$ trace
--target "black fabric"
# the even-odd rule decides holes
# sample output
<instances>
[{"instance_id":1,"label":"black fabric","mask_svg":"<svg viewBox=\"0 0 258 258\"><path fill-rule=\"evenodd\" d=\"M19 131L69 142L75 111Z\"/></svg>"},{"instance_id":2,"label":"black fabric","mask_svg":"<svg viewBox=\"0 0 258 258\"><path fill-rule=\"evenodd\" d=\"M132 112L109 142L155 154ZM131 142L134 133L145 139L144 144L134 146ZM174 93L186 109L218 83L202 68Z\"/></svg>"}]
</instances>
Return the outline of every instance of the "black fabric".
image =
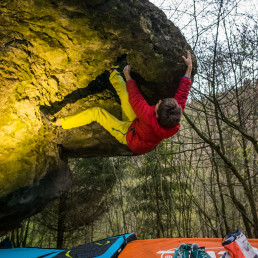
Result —
<instances>
[{"instance_id":1,"label":"black fabric","mask_svg":"<svg viewBox=\"0 0 258 258\"><path fill-rule=\"evenodd\" d=\"M102 255L103 254L107 251L118 238L119 237L115 237L115 238L108 239L104 239L99 241L93 242L83 245L78 246L69 250L63 252L54 257L57 258L59 258L64 257L62 258L67 258L66 254L69 252L69 255L74 258L90 258Z\"/></svg>"},{"instance_id":2,"label":"black fabric","mask_svg":"<svg viewBox=\"0 0 258 258\"><path fill-rule=\"evenodd\" d=\"M238 236L241 235L241 230L239 229L236 230L228 234L225 238L225 240L222 244L222 246L228 245L229 244L235 241Z\"/></svg>"},{"instance_id":3,"label":"black fabric","mask_svg":"<svg viewBox=\"0 0 258 258\"><path fill-rule=\"evenodd\" d=\"M136 237L134 233L126 237L125 235L115 236L117 237L108 238L82 245L76 247L62 252L55 256L55 258L65 258L69 257L76 258L91 258L100 256L105 254L110 248L114 248L113 254L110 256L104 256L102 257L109 258L117 258L118 256L127 244L128 243L134 240L136 240ZM120 238L123 238L123 243L120 245L116 245L115 242ZM115 244L115 248L113 245Z\"/></svg>"},{"instance_id":4,"label":"black fabric","mask_svg":"<svg viewBox=\"0 0 258 258\"><path fill-rule=\"evenodd\" d=\"M128 236L130 237L127 237L126 242L126 244L132 241L137 240L136 235L133 233Z\"/></svg>"}]
</instances>

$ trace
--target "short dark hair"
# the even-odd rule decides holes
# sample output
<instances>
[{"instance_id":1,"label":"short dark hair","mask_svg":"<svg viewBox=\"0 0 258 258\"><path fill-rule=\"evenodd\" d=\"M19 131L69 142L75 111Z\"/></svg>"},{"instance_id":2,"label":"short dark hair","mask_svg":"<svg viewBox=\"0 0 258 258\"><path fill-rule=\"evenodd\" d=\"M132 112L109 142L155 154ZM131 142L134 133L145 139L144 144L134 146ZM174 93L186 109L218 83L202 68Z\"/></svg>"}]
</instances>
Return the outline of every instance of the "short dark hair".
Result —
<instances>
[{"instance_id":1,"label":"short dark hair","mask_svg":"<svg viewBox=\"0 0 258 258\"><path fill-rule=\"evenodd\" d=\"M166 128L171 128L177 125L179 122L181 118L182 114L182 110L180 106L179 107L177 101L173 98L165 98L164 100L163 98L158 108L157 113L158 116L157 119L161 126L165 127Z\"/></svg>"}]
</instances>

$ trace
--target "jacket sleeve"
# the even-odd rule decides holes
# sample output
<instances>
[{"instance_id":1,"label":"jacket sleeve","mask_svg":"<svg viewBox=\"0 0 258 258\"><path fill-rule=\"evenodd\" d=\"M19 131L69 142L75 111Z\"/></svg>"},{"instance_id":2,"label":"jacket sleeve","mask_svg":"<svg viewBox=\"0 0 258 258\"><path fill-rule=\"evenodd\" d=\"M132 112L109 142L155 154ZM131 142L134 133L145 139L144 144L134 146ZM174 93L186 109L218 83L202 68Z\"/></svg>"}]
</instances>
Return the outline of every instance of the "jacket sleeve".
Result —
<instances>
[{"instance_id":1,"label":"jacket sleeve","mask_svg":"<svg viewBox=\"0 0 258 258\"><path fill-rule=\"evenodd\" d=\"M126 84L129 97L129 101L136 115L140 120L147 121L150 113L151 112L151 108L150 107L142 95L135 81L133 80L131 80L126 82Z\"/></svg>"},{"instance_id":2,"label":"jacket sleeve","mask_svg":"<svg viewBox=\"0 0 258 258\"><path fill-rule=\"evenodd\" d=\"M183 112L185 107L188 95L190 90L191 84L192 83L191 79L186 77L182 77L181 81L180 82L179 86L176 93L174 97L178 103L181 107Z\"/></svg>"},{"instance_id":3,"label":"jacket sleeve","mask_svg":"<svg viewBox=\"0 0 258 258\"><path fill-rule=\"evenodd\" d=\"M184 77L182 77L178 88L176 93L174 97L178 103L181 107L183 113L186 103L187 99L191 85L192 82L190 78ZM164 135L164 139L165 138L169 137L177 133L180 128L180 121L176 126L167 130L166 135Z\"/></svg>"}]
</instances>

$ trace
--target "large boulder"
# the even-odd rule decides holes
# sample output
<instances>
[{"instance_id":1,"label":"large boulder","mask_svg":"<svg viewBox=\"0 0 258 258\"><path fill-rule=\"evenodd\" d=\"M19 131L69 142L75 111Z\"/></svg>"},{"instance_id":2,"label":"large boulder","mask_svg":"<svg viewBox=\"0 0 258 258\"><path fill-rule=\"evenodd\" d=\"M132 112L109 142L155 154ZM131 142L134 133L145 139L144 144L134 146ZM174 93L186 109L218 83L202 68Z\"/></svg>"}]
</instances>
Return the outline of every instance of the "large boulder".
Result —
<instances>
[{"instance_id":1,"label":"large boulder","mask_svg":"<svg viewBox=\"0 0 258 258\"><path fill-rule=\"evenodd\" d=\"M40 114L40 110L59 116L66 116L93 106L101 106L121 120L121 110L118 98L109 82L107 70L116 62L122 65L127 60L133 68L135 77L142 92L149 104L154 104L162 97L172 96L175 92L180 78L184 73L186 67L181 56L186 54L186 49L192 50L177 27L167 19L163 12L146 0L97 0L2 0L0 6L0 72L1 76L0 93L0 204L0 230L9 229L24 218L37 212L50 200L59 196L69 188L71 181L67 164L67 157L79 157L133 155L125 145L121 145L100 126L95 123L75 129L50 131ZM196 69L196 62L194 58L194 73Z\"/></svg>"}]
</instances>

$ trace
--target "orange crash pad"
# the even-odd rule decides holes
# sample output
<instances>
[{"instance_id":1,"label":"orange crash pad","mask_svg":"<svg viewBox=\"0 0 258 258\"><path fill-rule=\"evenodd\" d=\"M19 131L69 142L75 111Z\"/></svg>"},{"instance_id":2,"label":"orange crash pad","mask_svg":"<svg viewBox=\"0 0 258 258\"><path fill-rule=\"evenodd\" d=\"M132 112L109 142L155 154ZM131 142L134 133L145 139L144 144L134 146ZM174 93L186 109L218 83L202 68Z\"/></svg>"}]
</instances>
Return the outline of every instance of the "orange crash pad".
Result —
<instances>
[{"instance_id":1,"label":"orange crash pad","mask_svg":"<svg viewBox=\"0 0 258 258\"><path fill-rule=\"evenodd\" d=\"M213 258L217 258L222 256L226 251L222 245L222 238L158 238L160 239L136 240L131 242L127 244L125 248L118 257L121 258L172 258L175 250L180 244L185 243L191 243L191 244L195 243L206 248L206 252ZM258 239L247 239L253 248L258 255Z\"/></svg>"}]
</instances>

